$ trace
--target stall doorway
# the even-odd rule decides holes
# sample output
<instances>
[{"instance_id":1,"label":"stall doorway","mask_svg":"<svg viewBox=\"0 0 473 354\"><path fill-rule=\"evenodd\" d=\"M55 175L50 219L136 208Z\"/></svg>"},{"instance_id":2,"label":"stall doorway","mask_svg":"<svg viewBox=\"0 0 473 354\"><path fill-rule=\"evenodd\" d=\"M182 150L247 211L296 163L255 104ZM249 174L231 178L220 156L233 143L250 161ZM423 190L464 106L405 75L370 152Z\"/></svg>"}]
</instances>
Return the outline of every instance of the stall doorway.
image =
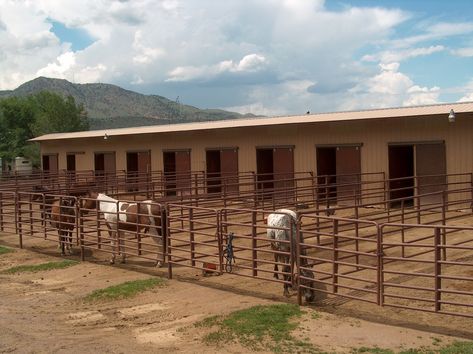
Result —
<instances>
[{"instance_id":1,"label":"stall doorway","mask_svg":"<svg viewBox=\"0 0 473 354\"><path fill-rule=\"evenodd\" d=\"M389 185L390 191L391 207L399 207L403 201L405 206L413 206L414 186L414 145L394 145L388 147L389 161L389 178L390 180Z\"/></svg>"},{"instance_id":2,"label":"stall doorway","mask_svg":"<svg viewBox=\"0 0 473 354\"><path fill-rule=\"evenodd\" d=\"M320 200L342 204L354 204L360 195L361 167L361 144L355 145L347 145L316 147L317 167L317 181L320 186L318 189L318 196Z\"/></svg>"},{"instance_id":3,"label":"stall doorway","mask_svg":"<svg viewBox=\"0 0 473 354\"><path fill-rule=\"evenodd\" d=\"M98 176L108 175L112 175L116 173L116 165L115 152L96 152L94 158L94 165L95 175Z\"/></svg>"},{"instance_id":4,"label":"stall doorway","mask_svg":"<svg viewBox=\"0 0 473 354\"><path fill-rule=\"evenodd\" d=\"M42 156L42 167L44 172L53 173L57 173L58 171L58 155L56 154L47 154Z\"/></svg>"},{"instance_id":5,"label":"stall doorway","mask_svg":"<svg viewBox=\"0 0 473 354\"><path fill-rule=\"evenodd\" d=\"M127 186L128 191L137 191L147 189L150 177L151 167L151 152L149 151L127 152L126 156L127 160Z\"/></svg>"},{"instance_id":6,"label":"stall doorway","mask_svg":"<svg viewBox=\"0 0 473 354\"><path fill-rule=\"evenodd\" d=\"M257 148L257 188L263 197L267 197L276 196L284 198L285 200L293 198L294 192L294 147L273 147L271 148ZM277 191L283 191L283 193L274 193Z\"/></svg>"},{"instance_id":7,"label":"stall doorway","mask_svg":"<svg viewBox=\"0 0 473 354\"><path fill-rule=\"evenodd\" d=\"M67 154L66 159L67 159L66 164L67 171L73 173L76 171L76 155L74 154Z\"/></svg>"},{"instance_id":8,"label":"stall doorway","mask_svg":"<svg viewBox=\"0 0 473 354\"><path fill-rule=\"evenodd\" d=\"M238 148L223 148L221 149L208 149L206 152L206 166L207 188L207 193L220 193L224 190L227 193L238 193L239 189L238 182Z\"/></svg>"},{"instance_id":9,"label":"stall doorway","mask_svg":"<svg viewBox=\"0 0 473 354\"><path fill-rule=\"evenodd\" d=\"M164 151L163 156L165 191L165 196L172 196L186 194L191 194L191 159L190 150L180 150L178 151Z\"/></svg>"}]
</instances>

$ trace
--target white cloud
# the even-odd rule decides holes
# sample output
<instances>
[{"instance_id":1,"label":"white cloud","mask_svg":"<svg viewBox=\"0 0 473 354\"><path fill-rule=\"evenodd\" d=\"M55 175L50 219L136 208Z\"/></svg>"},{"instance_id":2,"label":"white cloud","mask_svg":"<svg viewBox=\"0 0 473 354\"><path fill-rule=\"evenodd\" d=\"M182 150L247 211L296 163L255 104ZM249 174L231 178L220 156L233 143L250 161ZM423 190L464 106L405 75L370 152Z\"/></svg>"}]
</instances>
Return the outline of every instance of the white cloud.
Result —
<instances>
[{"instance_id":1,"label":"white cloud","mask_svg":"<svg viewBox=\"0 0 473 354\"><path fill-rule=\"evenodd\" d=\"M208 80L225 73L233 73L256 72L264 68L266 60L263 55L255 54L250 54L243 57L239 62L235 62L232 60L225 60L213 65L197 67L193 66L177 67L169 72L169 76L165 81L172 82L198 80Z\"/></svg>"},{"instance_id":2,"label":"white cloud","mask_svg":"<svg viewBox=\"0 0 473 354\"><path fill-rule=\"evenodd\" d=\"M366 55L362 57L362 61L373 62L384 62L382 63L398 62L412 58L422 56L426 56L438 52L444 51L445 47L441 45L434 45L427 47L411 48L407 49L394 51L390 50L384 51L376 54Z\"/></svg>"},{"instance_id":3,"label":"white cloud","mask_svg":"<svg viewBox=\"0 0 473 354\"><path fill-rule=\"evenodd\" d=\"M463 96L457 101L460 102L473 102L473 79L472 79L461 89L463 93Z\"/></svg>"},{"instance_id":4,"label":"white cloud","mask_svg":"<svg viewBox=\"0 0 473 354\"><path fill-rule=\"evenodd\" d=\"M0 0L0 89L11 89L40 74L82 82L110 82L130 88L172 97L180 96L183 102L205 107L223 107L260 114L281 114L326 111L349 108L381 107L437 101L441 90L415 81L401 71L399 64L409 58L425 56L447 50L438 43L417 43L473 32L473 23L443 23L413 29L414 35L404 39L392 40L396 28L412 15L401 10L378 7L346 7L336 11L328 10L323 0L232 0L224 1L202 0L138 0L130 1L108 0L87 0L72 2L57 0L16 1ZM84 30L97 41L85 49L74 52L51 32L50 19L63 23L66 27ZM357 60L360 52L374 46L377 52L367 54L361 61ZM469 53L466 48L457 50L456 55L465 55Z\"/></svg>"},{"instance_id":5,"label":"white cloud","mask_svg":"<svg viewBox=\"0 0 473 354\"><path fill-rule=\"evenodd\" d=\"M451 50L452 54L462 57L473 57L473 47L469 48L461 48L453 50Z\"/></svg>"}]
</instances>

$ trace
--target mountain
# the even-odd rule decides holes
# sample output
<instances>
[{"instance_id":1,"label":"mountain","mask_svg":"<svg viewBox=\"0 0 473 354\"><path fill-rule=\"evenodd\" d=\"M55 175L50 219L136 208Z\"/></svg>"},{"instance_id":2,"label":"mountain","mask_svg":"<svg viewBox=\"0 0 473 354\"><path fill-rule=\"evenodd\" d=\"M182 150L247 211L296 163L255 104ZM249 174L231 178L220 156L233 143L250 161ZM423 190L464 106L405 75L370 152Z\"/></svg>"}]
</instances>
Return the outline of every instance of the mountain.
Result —
<instances>
[{"instance_id":1,"label":"mountain","mask_svg":"<svg viewBox=\"0 0 473 354\"><path fill-rule=\"evenodd\" d=\"M99 83L81 84L72 83L67 80L39 77L23 84L14 90L0 91L0 98L11 96L25 96L35 94L42 91L51 91L66 96L70 95L74 97L75 101L84 105L90 121L90 129L101 129L176 123L199 121L205 121L240 118L253 116L252 114L242 115L238 113L215 109L201 109L191 106L178 103L158 95L145 95L124 89L116 85Z\"/></svg>"}]
</instances>

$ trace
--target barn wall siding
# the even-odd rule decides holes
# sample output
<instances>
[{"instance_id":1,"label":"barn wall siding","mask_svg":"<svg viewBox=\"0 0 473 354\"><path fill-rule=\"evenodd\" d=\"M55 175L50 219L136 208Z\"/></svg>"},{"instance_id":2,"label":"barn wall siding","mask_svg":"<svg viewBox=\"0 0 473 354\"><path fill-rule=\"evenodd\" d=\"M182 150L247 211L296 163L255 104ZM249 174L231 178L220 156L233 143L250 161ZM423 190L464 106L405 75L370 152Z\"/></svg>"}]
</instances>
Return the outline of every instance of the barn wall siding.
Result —
<instances>
[{"instance_id":1,"label":"barn wall siding","mask_svg":"<svg viewBox=\"0 0 473 354\"><path fill-rule=\"evenodd\" d=\"M132 136L110 136L108 140L97 138L46 141L41 143L42 153L59 153L59 169L66 169L66 152L71 151L81 151L85 153L77 156L77 170L94 169L94 151L116 151L116 169L126 170L126 151L151 149L151 166L153 170L163 170L163 149L191 149L191 162L192 170L205 171L205 148L233 146L239 147L239 171L256 171L256 146L295 145L294 158L295 171L316 171L316 144L335 144L362 143L361 152L361 160L362 172L388 171L388 144L392 142L446 141L447 173L471 172L473 160L473 119L471 115L458 114L456 123L448 123L447 117L430 117L396 118L374 120L319 123L282 126L237 128L214 131L202 131L138 135Z\"/></svg>"}]
</instances>

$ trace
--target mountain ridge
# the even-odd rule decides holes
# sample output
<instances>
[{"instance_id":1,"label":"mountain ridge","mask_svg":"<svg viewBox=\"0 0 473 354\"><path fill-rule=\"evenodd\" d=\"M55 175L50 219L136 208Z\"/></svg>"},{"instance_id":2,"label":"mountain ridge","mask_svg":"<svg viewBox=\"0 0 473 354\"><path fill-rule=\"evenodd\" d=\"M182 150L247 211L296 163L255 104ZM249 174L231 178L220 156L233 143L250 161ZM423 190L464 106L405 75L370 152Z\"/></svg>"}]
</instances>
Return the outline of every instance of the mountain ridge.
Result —
<instances>
[{"instance_id":1,"label":"mountain ridge","mask_svg":"<svg viewBox=\"0 0 473 354\"><path fill-rule=\"evenodd\" d=\"M243 114L217 109L202 109L189 105L181 104L159 95L144 95L113 84L101 83L90 83L80 84L72 83L67 80L43 77L38 77L21 85L13 90L0 91L0 99L4 97L33 95L42 91L51 91L64 96L72 95L77 104L83 104L89 118L90 130L165 124L232 119L248 117L254 117L254 114Z\"/></svg>"}]
</instances>

